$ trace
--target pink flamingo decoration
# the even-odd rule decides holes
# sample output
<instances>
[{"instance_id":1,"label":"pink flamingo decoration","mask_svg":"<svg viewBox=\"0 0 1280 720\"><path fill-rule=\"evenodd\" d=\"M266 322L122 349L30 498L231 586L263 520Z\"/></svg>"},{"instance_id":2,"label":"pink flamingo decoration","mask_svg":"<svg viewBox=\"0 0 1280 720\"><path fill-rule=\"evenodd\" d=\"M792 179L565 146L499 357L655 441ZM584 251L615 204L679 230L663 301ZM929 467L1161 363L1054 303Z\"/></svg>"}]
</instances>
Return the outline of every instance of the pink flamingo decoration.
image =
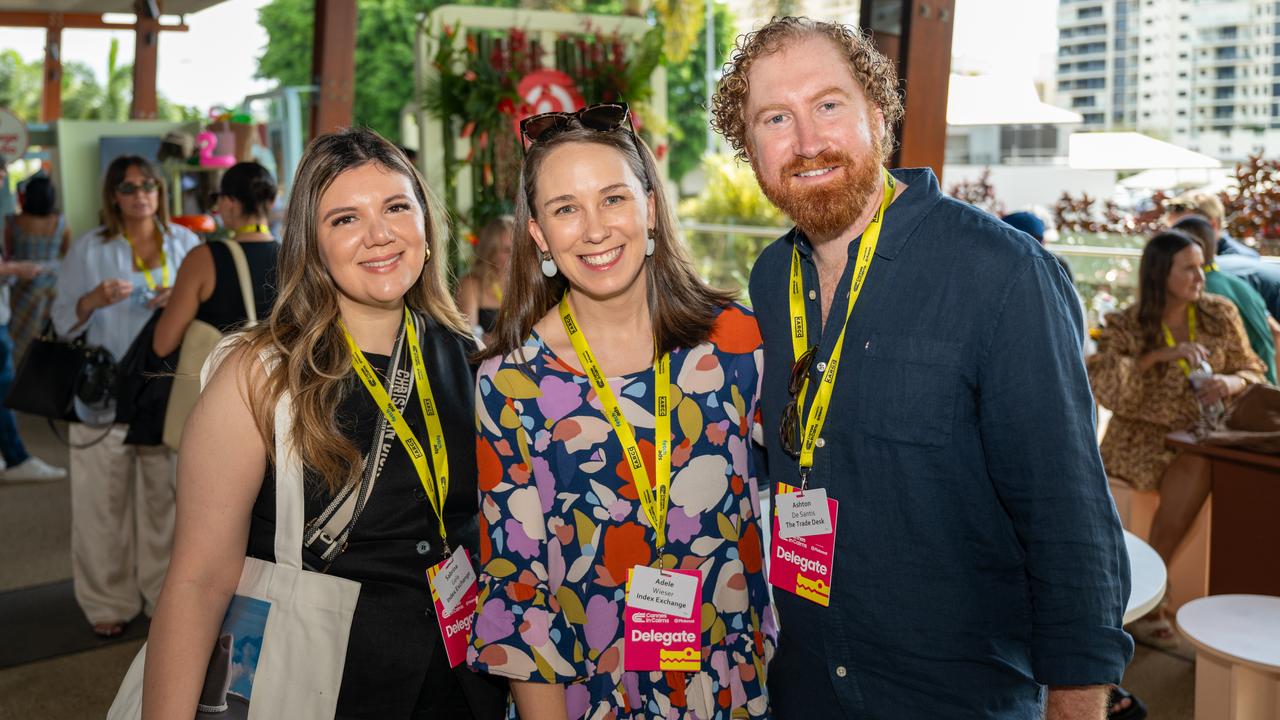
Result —
<instances>
[{"instance_id":1,"label":"pink flamingo decoration","mask_svg":"<svg viewBox=\"0 0 1280 720\"><path fill-rule=\"evenodd\" d=\"M212 132L206 130L197 134L196 140L199 150L199 164L203 167L218 167L227 168L233 166L236 162L235 155L214 155L214 150L218 144L216 135Z\"/></svg>"}]
</instances>

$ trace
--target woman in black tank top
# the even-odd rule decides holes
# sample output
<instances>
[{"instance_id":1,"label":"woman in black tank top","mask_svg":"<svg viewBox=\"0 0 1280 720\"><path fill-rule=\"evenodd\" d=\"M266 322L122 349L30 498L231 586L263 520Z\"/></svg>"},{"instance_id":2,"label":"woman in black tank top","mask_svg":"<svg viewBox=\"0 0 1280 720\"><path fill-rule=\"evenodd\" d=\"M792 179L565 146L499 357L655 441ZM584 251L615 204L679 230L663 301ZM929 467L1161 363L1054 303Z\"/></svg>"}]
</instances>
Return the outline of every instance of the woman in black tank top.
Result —
<instances>
[{"instance_id":1,"label":"woman in black tank top","mask_svg":"<svg viewBox=\"0 0 1280 720\"><path fill-rule=\"evenodd\" d=\"M224 332L238 329L248 318L238 275L231 251L225 243L210 243L195 248L187 255L179 269L170 300L156 327L152 349L163 358L178 348L187 329L193 320L204 321ZM269 171L254 161L235 164L223 175L215 207L225 226L234 231L230 242L237 242L244 253L249 273L257 318L261 322L270 314L276 294L275 274L278 245L269 230L268 215L277 193L276 184Z\"/></svg>"}]
</instances>

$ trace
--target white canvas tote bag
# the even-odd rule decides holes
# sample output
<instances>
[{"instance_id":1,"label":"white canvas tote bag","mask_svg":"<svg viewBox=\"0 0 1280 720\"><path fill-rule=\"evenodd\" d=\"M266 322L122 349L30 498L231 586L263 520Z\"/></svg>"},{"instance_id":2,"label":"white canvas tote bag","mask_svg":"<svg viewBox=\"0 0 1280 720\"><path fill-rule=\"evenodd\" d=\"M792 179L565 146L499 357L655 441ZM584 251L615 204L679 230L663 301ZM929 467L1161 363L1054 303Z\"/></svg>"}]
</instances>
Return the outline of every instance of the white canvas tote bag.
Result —
<instances>
[{"instance_id":1,"label":"white canvas tote bag","mask_svg":"<svg viewBox=\"0 0 1280 720\"><path fill-rule=\"evenodd\" d=\"M196 716L197 720L279 720L283 718L333 719L335 713L352 619L360 591L360 583L303 569L301 552L304 527L303 467L289 439L292 423L290 396L284 395L277 404L274 423L276 451L276 504L275 563L247 556L236 593L231 602L214 648ZM146 649L145 644L131 664L107 716L108 720L136 720L140 717ZM235 339L230 335L212 352L201 373L203 385Z\"/></svg>"}]
</instances>

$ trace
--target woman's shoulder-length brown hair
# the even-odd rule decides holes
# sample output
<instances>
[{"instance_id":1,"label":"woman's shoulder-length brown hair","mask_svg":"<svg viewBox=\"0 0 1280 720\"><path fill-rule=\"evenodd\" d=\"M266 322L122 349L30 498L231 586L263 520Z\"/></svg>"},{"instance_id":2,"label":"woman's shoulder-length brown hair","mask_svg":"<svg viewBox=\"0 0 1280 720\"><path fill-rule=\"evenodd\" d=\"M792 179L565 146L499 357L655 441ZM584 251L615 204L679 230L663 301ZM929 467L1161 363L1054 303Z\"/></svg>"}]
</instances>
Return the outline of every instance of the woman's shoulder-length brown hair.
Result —
<instances>
[{"instance_id":1,"label":"woman's shoulder-length brown hair","mask_svg":"<svg viewBox=\"0 0 1280 720\"><path fill-rule=\"evenodd\" d=\"M657 353L662 354L680 348L693 348L710 338L718 311L736 300L736 293L710 287L696 274L688 250L679 236L671 205L660 182L656 163L647 145L626 129L609 131L575 128L531 145L522 164L515 207L514 238L507 286L492 337L494 341L477 355L481 359L507 355L523 345L537 323L564 295L569 285L561 272L548 279L540 270L541 256L529 230L529 220L537 220L535 197L539 172L548 155L555 149L579 143L589 143L607 146L622 154L628 166L655 199L655 252L646 260L643 272L647 273L647 294Z\"/></svg>"},{"instance_id":2,"label":"woman's shoulder-length brown hair","mask_svg":"<svg viewBox=\"0 0 1280 720\"><path fill-rule=\"evenodd\" d=\"M338 290L322 258L317 241L317 221L321 199L341 173L370 164L407 177L423 213L428 252L421 275L404 297L407 307L459 336L471 337L467 323L455 305L447 283L445 262L448 234L444 213L420 174L397 147L370 129L354 128L318 136L308 146L301 159L292 185L277 264L278 292L271 318L243 334L248 357L271 357L263 390L250 398L259 431L270 449L276 402L288 391L293 405L293 443L304 463L334 491L356 478L362 464L359 450L343 435L336 417L337 406L349 388L353 372L349 350L339 322Z\"/></svg>"},{"instance_id":3,"label":"woman's shoulder-length brown hair","mask_svg":"<svg viewBox=\"0 0 1280 720\"><path fill-rule=\"evenodd\" d=\"M135 167L147 178L157 182L157 210L155 218L163 233L168 233L170 216L167 186L162 173L149 161L139 155L123 155L112 160L104 174L101 196L101 212L103 229L101 233L104 243L123 234L124 221L122 213L115 200L115 191L123 183L129 167Z\"/></svg>"}]
</instances>

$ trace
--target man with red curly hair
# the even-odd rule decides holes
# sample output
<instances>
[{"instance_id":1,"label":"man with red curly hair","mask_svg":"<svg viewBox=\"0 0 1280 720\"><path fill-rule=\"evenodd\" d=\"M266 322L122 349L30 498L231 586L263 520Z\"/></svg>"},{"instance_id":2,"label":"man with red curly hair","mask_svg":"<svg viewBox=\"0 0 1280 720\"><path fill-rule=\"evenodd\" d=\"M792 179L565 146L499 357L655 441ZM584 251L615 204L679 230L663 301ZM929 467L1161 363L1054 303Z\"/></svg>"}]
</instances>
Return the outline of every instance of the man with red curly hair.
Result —
<instances>
[{"instance_id":1,"label":"man with red curly hair","mask_svg":"<svg viewBox=\"0 0 1280 720\"><path fill-rule=\"evenodd\" d=\"M1095 441L1092 397L1079 351L1082 321L1071 283L1055 259L1032 239L969 205L944 197L930 169L884 170L902 108L893 67L854 27L787 17L740 38L713 101L713 125L752 167L764 192L797 226L766 249L753 269L749 290L765 342L765 373L762 392L769 478L778 512L771 563L782 632L768 681L774 711L780 718L1104 718L1108 685L1119 681L1134 647L1120 625L1129 590L1129 561Z\"/></svg>"}]
</instances>

